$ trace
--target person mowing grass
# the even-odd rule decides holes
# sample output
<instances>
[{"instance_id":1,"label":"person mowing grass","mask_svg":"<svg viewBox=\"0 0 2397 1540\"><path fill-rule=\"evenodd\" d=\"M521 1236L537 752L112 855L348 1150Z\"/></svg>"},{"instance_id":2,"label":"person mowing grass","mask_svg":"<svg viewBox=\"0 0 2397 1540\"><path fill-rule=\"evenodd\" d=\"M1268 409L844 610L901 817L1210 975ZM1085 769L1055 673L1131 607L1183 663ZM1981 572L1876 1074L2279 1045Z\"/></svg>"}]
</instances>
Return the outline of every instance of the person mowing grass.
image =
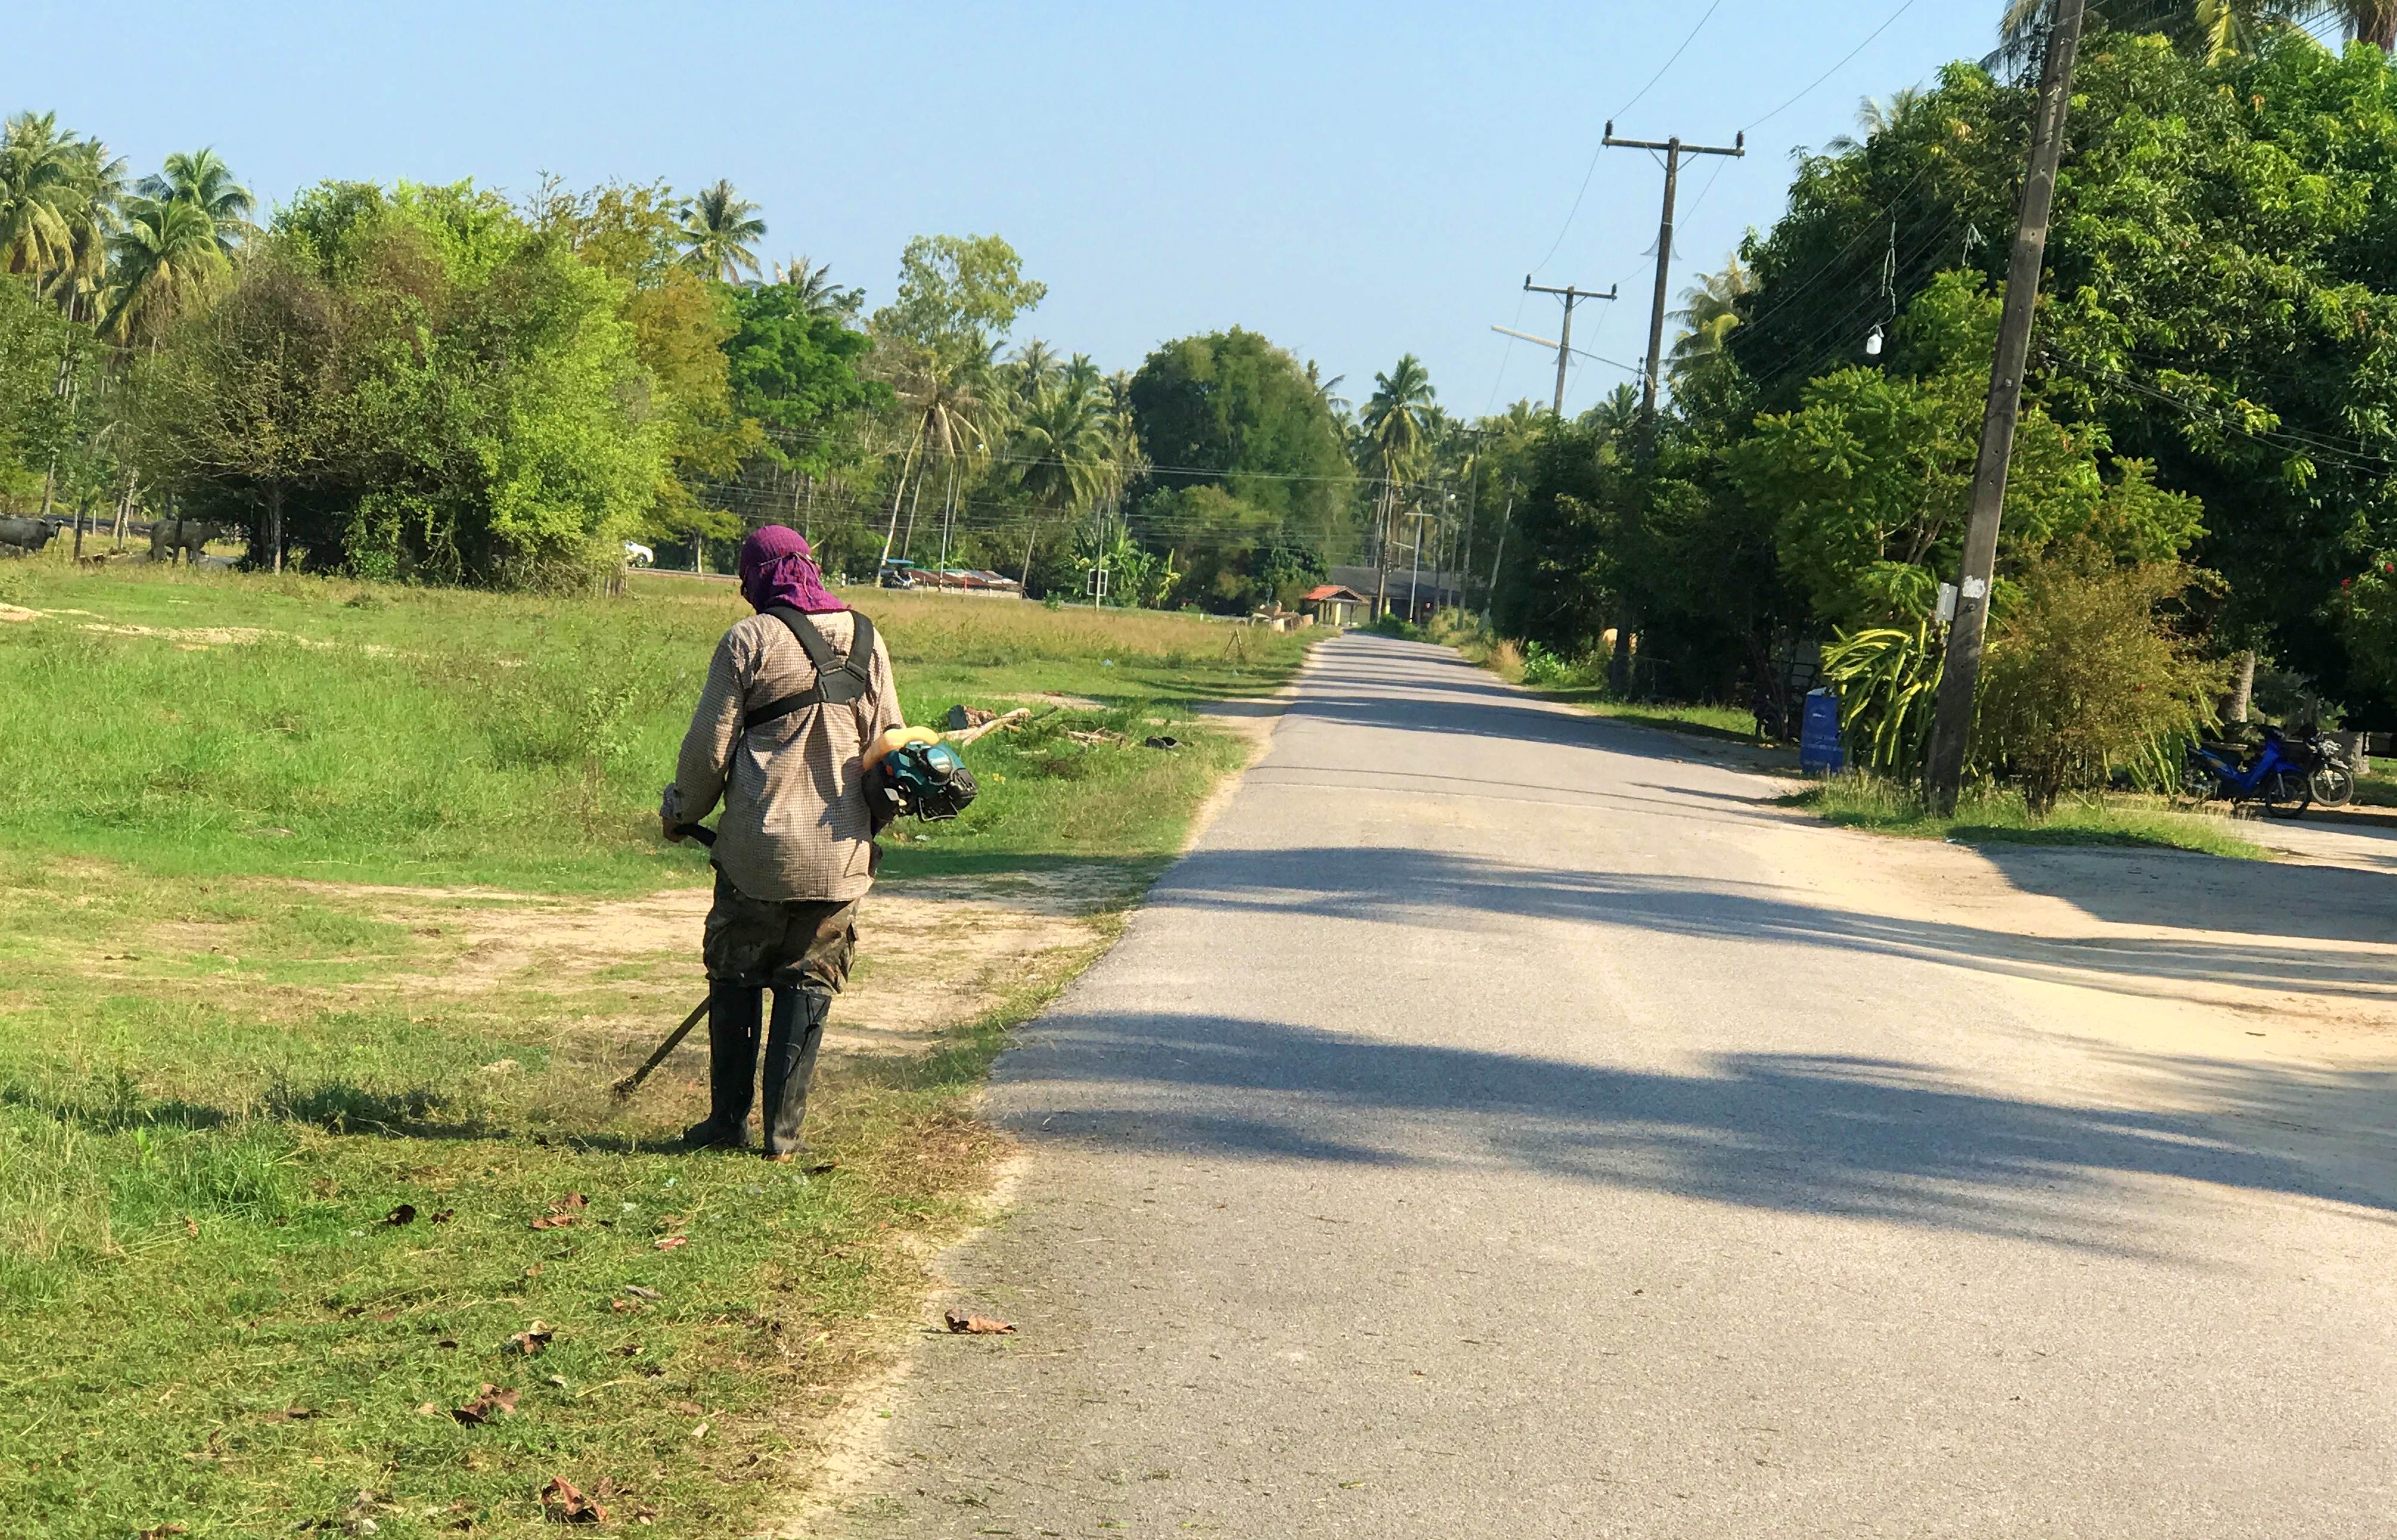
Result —
<instances>
[{"instance_id":1,"label":"person mowing grass","mask_svg":"<svg viewBox=\"0 0 2397 1540\"><path fill-rule=\"evenodd\" d=\"M690 1148L745 1147L758 1052L762 990L771 989L772 1007L764 1039L762 1143L766 1158L787 1162L798 1154L808 1091L832 1000L845 984L856 942L857 908L873 883L881 820L867 800L864 751L903 722L888 650L869 621L829 595L808 541L787 527L768 526L748 536L738 556L742 592L757 612L733 625L719 641L660 812L666 839L678 842L722 800L711 862L717 874L702 950L709 984L710 1117L685 1132Z\"/></svg>"}]
</instances>

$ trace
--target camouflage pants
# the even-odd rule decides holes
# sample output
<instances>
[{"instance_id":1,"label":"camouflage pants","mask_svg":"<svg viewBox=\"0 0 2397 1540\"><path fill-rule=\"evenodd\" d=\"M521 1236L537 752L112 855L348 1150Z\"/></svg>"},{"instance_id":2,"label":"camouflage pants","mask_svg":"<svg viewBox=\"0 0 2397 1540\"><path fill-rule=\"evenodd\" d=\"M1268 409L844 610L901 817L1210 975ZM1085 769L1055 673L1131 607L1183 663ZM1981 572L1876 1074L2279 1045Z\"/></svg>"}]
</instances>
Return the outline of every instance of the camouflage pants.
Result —
<instances>
[{"instance_id":1,"label":"camouflage pants","mask_svg":"<svg viewBox=\"0 0 2397 1540\"><path fill-rule=\"evenodd\" d=\"M845 986L857 938L854 924L860 901L768 901L744 896L720 873L716 876L714 901L704 925L703 957L710 981L764 986L795 984L836 995Z\"/></svg>"}]
</instances>

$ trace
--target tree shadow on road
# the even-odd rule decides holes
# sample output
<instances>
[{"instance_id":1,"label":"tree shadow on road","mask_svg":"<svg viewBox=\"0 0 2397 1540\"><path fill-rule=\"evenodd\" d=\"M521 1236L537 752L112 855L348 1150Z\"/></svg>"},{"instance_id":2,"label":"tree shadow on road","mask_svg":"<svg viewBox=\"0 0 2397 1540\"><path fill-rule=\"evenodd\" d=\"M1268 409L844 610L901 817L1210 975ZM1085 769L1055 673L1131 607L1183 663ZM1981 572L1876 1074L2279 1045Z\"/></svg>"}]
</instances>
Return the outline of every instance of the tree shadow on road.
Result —
<instances>
[{"instance_id":1,"label":"tree shadow on road","mask_svg":"<svg viewBox=\"0 0 2397 1540\"><path fill-rule=\"evenodd\" d=\"M1383 1039L1238 1017L1166 1013L1105 1017L1065 1012L1045 1020L1033 1044L1010 1063L1005 1103L1024 1132L1183 1158L1256 1158L1459 1170L1493 1167L1761 1210L1858 1218L2022 1238L2118 1254L2158 1255L2174 1249L2152 1202L2108 1204L2107 1190L2161 1179L2359 1206L2397 1224L2397 1171L2253 1148L2236 1133L2242 1119L2322 1128L2376 1120L2397 1094L2397 1073L2332 1075L2213 1063L2187 1069L2193 1111L2082 1105L2007 1097L1959 1085L1925 1066L1869 1058L1760 1053L1718 1054L1695 1074L1648 1071Z\"/></svg>"},{"instance_id":2,"label":"tree shadow on road","mask_svg":"<svg viewBox=\"0 0 2397 1540\"><path fill-rule=\"evenodd\" d=\"M2386 933L2390 879L2375 874L2165 856L2150 857L2163 870L2144 899L2123 855L2074 854L2116 864L2073 880L2074 902L2111 906L2136 923L2168 926L2206 911L2187 888L2189 869L2256 879L2256 888L2234 890L2233 902L2253 916L2245 935L2042 937L1955 922L1878 915L1811 901L1791 889L1651 873L1587 872L1522 865L1407 847L1326 847L1269 850L1219 849L1196 851L1172 869L1151 892L1152 907L1240 908L1451 929L1461 922L1500 925L1512 918L1549 919L1701 938L1841 950L2164 998L2206 998L2185 985L2237 985L2397 1001L2397 948L2346 950L2277 944L2273 926L2300 940L2372 941ZM2053 852L2019 851L1990 857L2022 887L2039 891L2040 874L2067 870ZM2327 910L2304 906L2280 884L2330 884L2339 897Z\"/></svg>"}]
</instances>

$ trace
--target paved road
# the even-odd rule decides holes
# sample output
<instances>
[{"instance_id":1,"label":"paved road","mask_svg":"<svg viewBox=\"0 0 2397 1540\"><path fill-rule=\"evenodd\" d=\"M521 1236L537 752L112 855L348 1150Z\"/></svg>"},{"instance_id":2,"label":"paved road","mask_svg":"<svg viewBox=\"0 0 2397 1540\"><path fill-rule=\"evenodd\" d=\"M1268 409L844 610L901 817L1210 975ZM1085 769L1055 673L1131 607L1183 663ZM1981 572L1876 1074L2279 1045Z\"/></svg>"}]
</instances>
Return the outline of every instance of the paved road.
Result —
<instances>
[{"instance_id":1,"label":"paved road","mask_svg":"<svg viewBox=\"0 0 2397 1540\"><path fill-rule=\"evenodd\" d=\"M2397 1532L2397 1182L2390 1062L2326 1065L2257 1042L2244 1018L2172 1017L2128 976L2146 962L2100 953L2121 988L2025 979L2015 938L1954 919L1910 928L1835 898L1868 838L1802 826L1758 802L1760 782L1664 738L1531 702L1434 649L1357 636L1322 647L1264 762L1110 954L1003 1061L990 1106L1026 1144L1011 1216L946 1260L956 1300L1019 1322L1016 1338L930 1338L889 1402L888 1447L825 1534L1432 1536L2385 1536ZM2339 988L2383 997L2397 978L2344 963ZM2157 1020L2195 1036L2188 1051L2157 1050ZM2176 978L2208 966L2179 947Z\"/></svg>"}]
</instances>

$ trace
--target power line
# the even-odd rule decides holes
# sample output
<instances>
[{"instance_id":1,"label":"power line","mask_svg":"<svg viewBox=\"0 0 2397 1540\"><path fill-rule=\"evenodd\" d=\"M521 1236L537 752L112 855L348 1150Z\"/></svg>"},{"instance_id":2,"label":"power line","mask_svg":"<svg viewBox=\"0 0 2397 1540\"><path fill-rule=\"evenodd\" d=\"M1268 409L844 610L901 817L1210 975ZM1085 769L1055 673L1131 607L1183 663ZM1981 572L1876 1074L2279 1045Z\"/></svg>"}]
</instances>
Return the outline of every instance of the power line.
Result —
<instances>
[{"instance_id":1,"label":"power line","mask_svg":"<svg viewBox=\"0 0 2397 1540\"><path fill-rule=\"evenodd\" d=\"M1621 117L1644 98L1681 57L1720 7L1721 0L1714 0L1681 45L1634 97L1610 115L1610 120ZM1563 223L1550 249L1533 269L1534 275L1552 261L1571 229L1585 197L1604 147L1602 143L1594 150L1583 181Z\"/></svg>"},{"instance_id":2,"label":"power line","mask_svg":"<svg viewBox=\"0 0 2397 1540\"><path fill-rule=\"evenodd\" d=\"M1918 0L1904 0L1896 11L1864 38L1855 47L1798 93L1747 127L1749 131L1779 115L1818 88L1860 54L1868 47L1912 8Z\"/></svg>"}]
</instances>

